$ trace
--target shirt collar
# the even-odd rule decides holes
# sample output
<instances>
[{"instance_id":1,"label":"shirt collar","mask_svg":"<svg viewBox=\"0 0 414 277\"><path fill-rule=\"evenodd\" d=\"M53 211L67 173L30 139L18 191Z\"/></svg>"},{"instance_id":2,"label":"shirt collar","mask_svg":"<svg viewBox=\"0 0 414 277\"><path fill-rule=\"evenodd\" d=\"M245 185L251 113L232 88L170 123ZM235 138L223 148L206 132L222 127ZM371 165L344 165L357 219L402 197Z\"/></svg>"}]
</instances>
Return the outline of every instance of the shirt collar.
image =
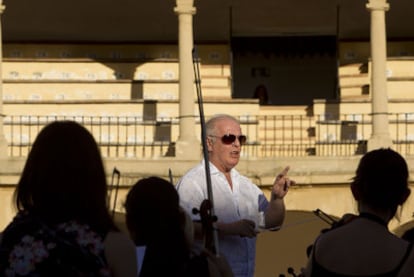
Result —
<instances>
[{"instance_id":1,"label":"shirt collar","mask_svg":"<svg viewBox=\"0 0 414 277\"><path fill-rule=\"evenodd\" d=\"M209 167L211 176L212 175L223 174L222 172L217 169L217 168L213 163L209 162ZM232 168L230 172L232 178L239 173L238 172L235 168L234 168ZM201 163L204 168L205 166L205 160L203 159Z\"/></svg>"}]
</instances>

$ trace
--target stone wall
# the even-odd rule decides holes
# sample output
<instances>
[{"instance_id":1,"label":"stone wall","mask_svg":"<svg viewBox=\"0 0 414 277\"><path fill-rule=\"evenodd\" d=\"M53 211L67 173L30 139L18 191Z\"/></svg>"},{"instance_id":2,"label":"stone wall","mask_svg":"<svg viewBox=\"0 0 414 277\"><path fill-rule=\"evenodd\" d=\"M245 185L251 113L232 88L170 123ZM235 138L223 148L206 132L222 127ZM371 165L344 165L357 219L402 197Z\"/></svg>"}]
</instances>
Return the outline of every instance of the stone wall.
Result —
<instances>
[{"instance_id":1,"label":"stone wall","mask_svg":"<svg viewBox=\"0 0 414 277\"><path fill-rule=\"evenodd\" d=\"M318 208L329 214L340 217L343 213L355 213L355 204L349 190L349 184L357 166L360 156L353 156L349 157L306 157L271 159L257 159L241 160L237 168L241 173L246 175L268 195L270 186L275 176L288 164L291 168L289 176L297 182L286 198L287 209L293 211L312 211ZM121 172L120 185L117 202L115 206L117 211L123 211L123 201L129 187L141 178L154 175L169 179L169 170L171 170L174 184L190 168L199 162L198 160L179 160L172 158L164 158L149 160L115 159L105 159L108 178L108 183L111 184L112 171L115 167ZM21 159L12 159L0 161L0 230L11 220L14 213L12 206L12 193L17 182L25 160ZM412 196L402 210L400 222L393 222L391 227L396 228L400 225L412 219L413 200ZM411 173L414 177L414 158L406 157Z\"/></svg>"}]
</instances>

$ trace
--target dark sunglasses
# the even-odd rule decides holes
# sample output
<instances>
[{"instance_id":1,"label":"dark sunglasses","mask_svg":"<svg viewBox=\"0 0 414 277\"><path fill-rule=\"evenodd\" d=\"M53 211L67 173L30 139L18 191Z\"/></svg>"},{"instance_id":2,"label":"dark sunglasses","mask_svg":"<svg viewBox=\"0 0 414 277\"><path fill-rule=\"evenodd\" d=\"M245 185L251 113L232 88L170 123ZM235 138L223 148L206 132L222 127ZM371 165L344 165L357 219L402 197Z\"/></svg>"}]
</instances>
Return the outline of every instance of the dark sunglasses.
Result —
<instances>
[{"instance_id":1,"label":"dark sunglasses","mask_svg":"<svg viewBox=\"0 0 414 277\"><path fill-rule=\"evenodd\" d=\"M225 144L231 144L235 142L236 138L239 140L240 144L240 145L244 145L246 143L247 137L244 135L237 136L233 134L226 134L221 137L212 135L209 136L214 137L221 138L222 143Z\"/></svg>"}]
</instances>

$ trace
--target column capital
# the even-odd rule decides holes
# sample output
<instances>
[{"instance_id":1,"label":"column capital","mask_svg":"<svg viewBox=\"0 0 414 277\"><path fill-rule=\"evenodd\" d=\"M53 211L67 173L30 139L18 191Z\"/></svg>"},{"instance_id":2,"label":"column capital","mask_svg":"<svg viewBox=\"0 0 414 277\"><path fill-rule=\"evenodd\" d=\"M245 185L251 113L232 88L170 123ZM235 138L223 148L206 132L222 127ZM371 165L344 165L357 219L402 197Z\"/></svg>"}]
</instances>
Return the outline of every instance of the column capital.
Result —
<instances>
[{"instance_id":1,"label":"column capital","mask_svg":"<svg viewBox=\"0 0 414 277\"><path fill-rule=\"evenodd\" d=\"M176 0L176 6L174 9L174 11L178 14L192 14L192 15L196 13L196 9L194 6L194 0Z\"/></svg>"},{"instance_id":2,"label":"column capital","mask_svg":"<svg viewBox=\"0 0 414 277\"><path fill-rule=\"evenodd\" d=\"M3 5L3 0L0 0L0 14L2 14L5 9L5 5Z\"/></svg>"},{"instance_id":3,"label":"column capital","mask_svg":"<svg viewBox=\"0 0 414 277\"><path fill-rule=\"evenodd\" d=\"M388 11L389 9L389 5L386 0L369 0L367 4L366 5L367 9L372 11L373 10L379 10Z\"/></svg>"}]
</instances>

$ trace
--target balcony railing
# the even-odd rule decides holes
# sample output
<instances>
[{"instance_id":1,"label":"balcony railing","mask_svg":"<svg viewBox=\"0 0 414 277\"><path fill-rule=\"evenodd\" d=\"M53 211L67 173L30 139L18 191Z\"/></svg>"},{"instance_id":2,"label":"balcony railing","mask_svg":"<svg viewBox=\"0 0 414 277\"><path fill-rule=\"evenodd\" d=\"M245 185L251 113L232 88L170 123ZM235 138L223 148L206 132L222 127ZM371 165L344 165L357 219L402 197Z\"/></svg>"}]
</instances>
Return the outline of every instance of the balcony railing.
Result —
<instances>
[{"instance_id":1,"label":"balcony railing","mask_svg":"<svg viewBox=\"0 0 414 277\"><path fill-rule=\"evenodd\" d=\"M260 157L264 158L279 157L326 156L344 156L361 155L366 152L367 141L371 135L372 119L370 114L344 114L336 116L324 115L306 116L300 115L244 116L239 118L243 132L247 135L248 140L242 151L243 157ZM86 127L94 135L104 157L129 158L146 158L174 156L175 142L178 138L179 120L175 118L159 118L155 120L146 120L141 117L79 116L30 116L4 116L4 131L8 145L9 157L26 157L31 148L32 143L43 126L50 122L57 120L74 120ZM414 155L414 113L389 114L390 135L393 139L394 149L405 155ZM196 119L196 136L200 134L200 125Z\"/></svg>"}]
</instances>

